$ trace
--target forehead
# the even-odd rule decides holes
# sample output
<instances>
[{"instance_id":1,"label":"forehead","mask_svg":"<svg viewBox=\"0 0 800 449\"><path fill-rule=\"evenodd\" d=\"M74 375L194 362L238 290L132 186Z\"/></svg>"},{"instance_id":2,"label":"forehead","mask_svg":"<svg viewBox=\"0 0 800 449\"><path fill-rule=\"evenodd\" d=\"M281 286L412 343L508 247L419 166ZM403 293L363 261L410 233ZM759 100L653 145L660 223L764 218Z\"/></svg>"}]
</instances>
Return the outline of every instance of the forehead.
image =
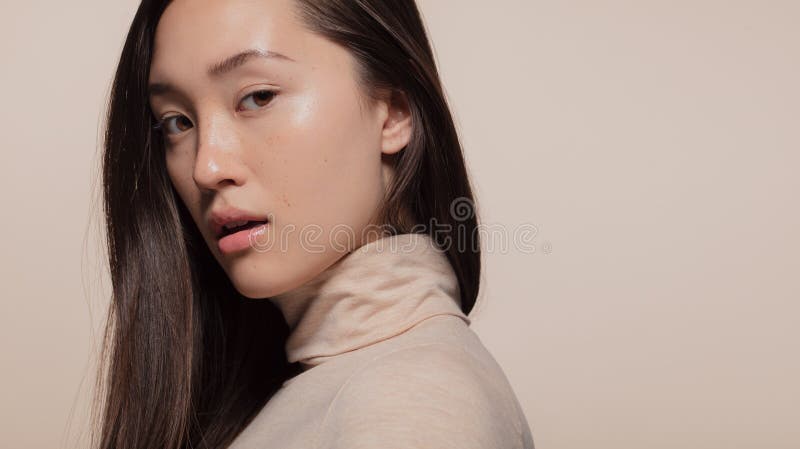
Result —
<instances>
[{"instance_id":1,"label":"forehead","mask_svg":"<svg viewBox=\"0 0 800 449\"><path fill-rule=\"evenodd\" d=\"M195 76L205 73L208 67L225 58L247 49L256 48L289 56L296 61L311 57L315 49L308 39L309 33L296 18L292 0L175 0L165 10L156 28L153 59L151 65L150 78L173 80L177 77Z\"/></svg>"}]
</instances>

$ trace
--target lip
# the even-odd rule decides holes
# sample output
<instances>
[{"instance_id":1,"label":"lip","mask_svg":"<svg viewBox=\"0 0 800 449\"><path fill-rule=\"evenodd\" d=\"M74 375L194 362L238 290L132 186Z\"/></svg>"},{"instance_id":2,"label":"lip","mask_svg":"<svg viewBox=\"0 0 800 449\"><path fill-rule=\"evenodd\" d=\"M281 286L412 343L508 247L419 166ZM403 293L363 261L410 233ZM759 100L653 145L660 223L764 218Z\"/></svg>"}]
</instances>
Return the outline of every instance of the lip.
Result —
<instances>
[{"instance_id":1,"label":"lip","mask_svg":"<svg viewBox=\"0 0 800 449\"><path fill-rule=\"evenodd\" d=\"M215 209L211 212L208 222L209 227L212 231L213 235L216 240L220 240L222 236L223 226L228 223L245 220L250 221L265 221L269 222L268 216L261 214L246 211L229 206Z\"/></svg>"},{"instance_id":2,"label":"lip","mask_svg":"<svg viewBox=\"0 0 800 449\"><path fill-rule=\"evenodd\" d=\"M246 229L230 234L226 235L217 241L217 245L220 252L226 255L241 251L253 247L257 244L258 239L262 239L271 223L267 222L264 224Z\"/></svg>"}]
</instances>

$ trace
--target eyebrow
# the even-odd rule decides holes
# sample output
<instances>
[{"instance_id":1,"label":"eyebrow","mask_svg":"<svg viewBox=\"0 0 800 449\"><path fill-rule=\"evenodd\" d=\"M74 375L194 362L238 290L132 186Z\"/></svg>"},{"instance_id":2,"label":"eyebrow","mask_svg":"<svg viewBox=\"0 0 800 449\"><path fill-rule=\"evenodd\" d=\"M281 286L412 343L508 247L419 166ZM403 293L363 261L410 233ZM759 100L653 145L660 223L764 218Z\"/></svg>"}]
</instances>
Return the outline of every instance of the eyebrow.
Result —
<instances>
[{"instance_id":1,"label":"eyebrow","mask_svg":"<svg viewBox=\"0 0 800 449\"><path fill-rule=\"evenodd\" d=\"M295 60L283 54L277 52L258 49L254 49L245 50L228 57L217 63L212 65L207 69L207 73L210 78L218 78L234 70L254 58L275 59L290 62L296 62ZM178 90L170 83L155 82L148 85L148 96L154 96L161 95L165 93Z\"/></svg>"}]
</instances>

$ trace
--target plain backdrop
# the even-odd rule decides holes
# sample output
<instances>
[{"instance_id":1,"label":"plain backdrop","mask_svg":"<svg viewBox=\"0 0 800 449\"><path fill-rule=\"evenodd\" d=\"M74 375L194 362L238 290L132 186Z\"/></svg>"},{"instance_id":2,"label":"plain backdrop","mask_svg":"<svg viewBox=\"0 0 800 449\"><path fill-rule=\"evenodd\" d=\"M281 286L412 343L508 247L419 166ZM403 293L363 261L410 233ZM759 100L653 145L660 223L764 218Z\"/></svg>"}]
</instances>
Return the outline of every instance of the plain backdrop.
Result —
<instances>
[{"instance_id":1,"label":"plain backdrop","mask_svg":"<svg viewBox=\"0 0 800 449\"><path fill-rule=\"evenodd\" d=\"M479 212L485 226L507 237L526 230L530 250L488 242L480 304L473 314L474 328L506 371L532 427L537 449L800 448L800 176L800 2L792 0L514 1L425 0L420 2L477 190ZM0 2L0 98L2 210L2 299L0 313L0 447L9 448L86 447L83 438L97 340L110 286L99 241L98 164L101 124L110 82L137 1L11 1Z\"/></svg>"}]
</instances>

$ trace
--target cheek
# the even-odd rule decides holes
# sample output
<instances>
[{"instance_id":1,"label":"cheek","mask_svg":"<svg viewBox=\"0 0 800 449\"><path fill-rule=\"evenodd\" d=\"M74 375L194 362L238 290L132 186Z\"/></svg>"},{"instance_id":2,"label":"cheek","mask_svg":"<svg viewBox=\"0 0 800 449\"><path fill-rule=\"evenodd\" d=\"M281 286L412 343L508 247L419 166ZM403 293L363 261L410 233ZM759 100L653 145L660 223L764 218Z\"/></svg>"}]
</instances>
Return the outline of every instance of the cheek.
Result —
<instances>
[{"instance_id":1,"label":"cheek","mask_svg":"<svg viewBox=\"0 0 800 449\"><path fill-rule=\"evenodd\" d=\"M170 180L175 189L180 195L182 199L187 200L191 186L190 183L193 182L191 177L192 169L190 161L187 158L175 153L171 153L166 156L166 170Z\"/></svg>"},{"instance_id":2,"label":"cheek","mask_svg":"<svg viewBox=\"0 0 800 449\"><path fill-rule=\"evenodd\" d=\"M179 197L191 214L196 220L200 213L200 200L199 191L197 190L192 177L192 160L179 154L168 154L165 161L167 174ZM204 226L198 226L202 230Z\"/></svg>"},{"instance_id":3,"label":"cheek","mask_svg":"<svg viewBox=\"0 0 800 449\"><path fill-rule=\"evenodd\" d=\"M321 227L325 232L336 226L345 226L347 230L359 232L379 204L383 194L379 134L367 117L363 117L353 95L340 94L335 96L308 96L297 98L293 111L279 128L281 132L269 136L263 144L270 149L260 153L261 161L258 165L277 202L276 220L280 214L297 227L295 232L302 231L304 226Z\"/></svg>"}]
</instances>

